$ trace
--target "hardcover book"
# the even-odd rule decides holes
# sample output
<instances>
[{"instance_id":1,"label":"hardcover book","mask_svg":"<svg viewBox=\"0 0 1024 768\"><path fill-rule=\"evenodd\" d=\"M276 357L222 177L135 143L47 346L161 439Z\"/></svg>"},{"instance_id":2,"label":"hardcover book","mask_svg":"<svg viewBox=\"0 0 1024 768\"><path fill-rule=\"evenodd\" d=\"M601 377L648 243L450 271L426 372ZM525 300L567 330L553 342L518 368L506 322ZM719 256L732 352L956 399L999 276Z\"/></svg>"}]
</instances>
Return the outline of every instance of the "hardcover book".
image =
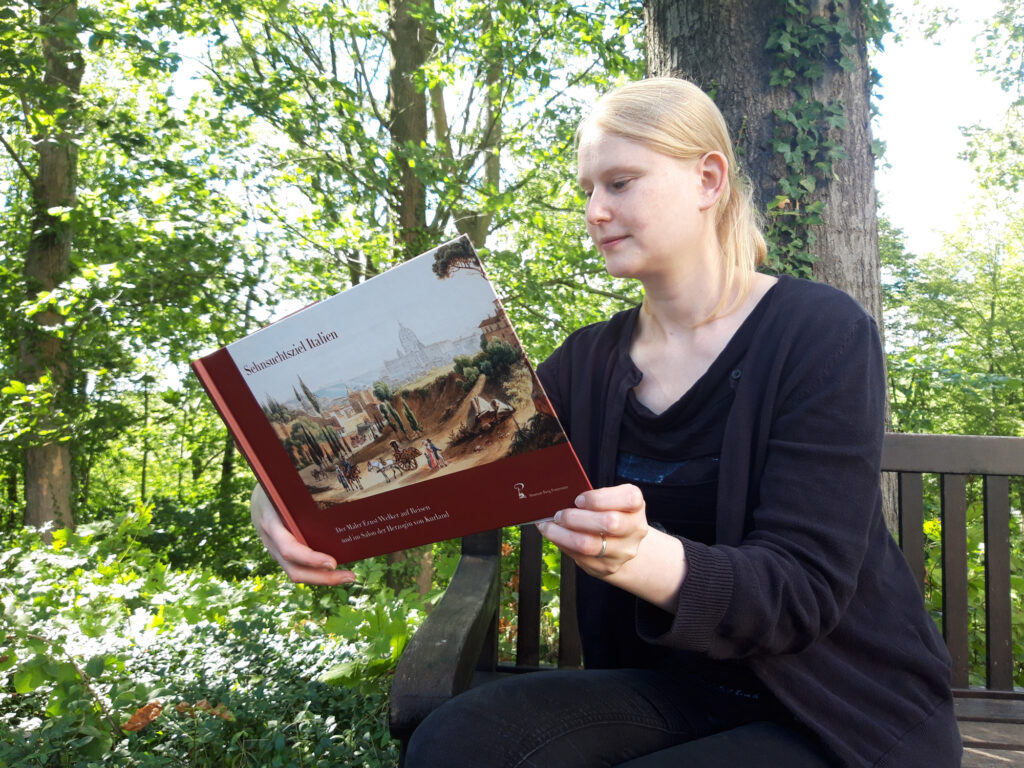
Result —
<instances>
[{"instance_id":1,"label":"hardcover book","mask_svg":"<svg viewBox=\"0 0 1024 768\"><path fill-rule=\"evenodd\" d=\"M192 363L194 370L282 519L299 540L344 562L551 516L590 486L469 239L465 235L261 329Z\"/></svg>"}]
</instances>

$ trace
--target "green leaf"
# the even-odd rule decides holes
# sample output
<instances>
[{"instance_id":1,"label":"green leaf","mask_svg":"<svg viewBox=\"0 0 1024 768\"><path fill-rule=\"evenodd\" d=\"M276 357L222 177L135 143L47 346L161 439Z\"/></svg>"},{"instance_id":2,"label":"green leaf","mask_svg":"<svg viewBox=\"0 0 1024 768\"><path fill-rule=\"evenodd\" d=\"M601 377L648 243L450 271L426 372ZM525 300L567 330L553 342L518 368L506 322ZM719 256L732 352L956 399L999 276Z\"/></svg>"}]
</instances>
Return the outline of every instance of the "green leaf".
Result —
<instances>
[{"instance_id":1,"label":"green leaf","mask_svg":"<svg viewBox=\"0 0 1024 768\"><path fill-rule=\"evenodd\" d=\"M365 675L366 667L364 663L352 661L338 663L325 672L318 678L321 682L333 685L347 686L351 686L355 685L363 679Z\"/></svg>"},{"instance_id":2,"label":"green leaf","mask_svg":"<svg viewBox=\"0 0 1024 768\"><path fill-rule=\"evenodd\" d=\"M357 637L359 628L366 620L363 613L348 605L343 605L336 608L336 612L325 621L324 630L330 634L353 639Z\"/></svg>"},{"instance_id":3,"label":"green leaf","mask_svg":"<svg viewBox=\"0 0 1024 768\"><path fill-rule=\"evenodd\" d=\"M84 670L87 675L92 678L97 678L101 676L105 667L105 657L102 655L94 655L86 664Z\"/></svg>"},{"instance_id":4,"label":"green leaf","mask_svg":"<svg viewBox=\"0 0 1024 768\"><path fill-rule=\"evenodd\" d=\"M35 690L47 682L47 677L40 665L28 665L13 673L12 680L16 692L22 694L29 693Z\"/></svg>"}]
</instances>

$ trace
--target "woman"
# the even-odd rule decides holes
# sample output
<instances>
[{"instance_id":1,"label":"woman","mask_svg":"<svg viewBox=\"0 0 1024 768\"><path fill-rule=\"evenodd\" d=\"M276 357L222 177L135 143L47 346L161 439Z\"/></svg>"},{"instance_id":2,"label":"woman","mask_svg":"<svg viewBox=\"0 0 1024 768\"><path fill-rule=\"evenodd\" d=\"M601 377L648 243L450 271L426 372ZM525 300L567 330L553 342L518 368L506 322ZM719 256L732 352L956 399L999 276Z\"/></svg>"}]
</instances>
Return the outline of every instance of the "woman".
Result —
<instances>
[{"instance_id":1,"label":"woman","mask_svg":"<svg viewBox=\"0 0 1024 768\"><path fill-rule=\"evenodd\" d=\"M431 470L434 470L438 468L437 462L430 448L429 441L425 439L421 441L424 448L424 452L428 465Z\"/></svg>"},{"instance_id":2,"label":"woman","mask_svg":"<svg viewBox=\"0 0 1024 768\"><path fill-rule=\"evenodd\" d=\"M586 670L519 676L457 696L424 721L410 744L407 765L596 766L959 766L961 749L949 688L948 656L900 552L884 526L878 485L885 400L882 353L875 324L851 298L824 285L756 273L766 250L722 117L710 99L689 82L655 78L621 87L603 97L578 131L578 176L586 197L587 228L612 275L641 280L644 304L574 333L537 371L594 487L540 530L581 567L578 607ZM345 576L311 569L318 555L296 549L264 506L255 504L254 517L271 549L297 575L338 582Z\"/></svg>"}]
</instances>

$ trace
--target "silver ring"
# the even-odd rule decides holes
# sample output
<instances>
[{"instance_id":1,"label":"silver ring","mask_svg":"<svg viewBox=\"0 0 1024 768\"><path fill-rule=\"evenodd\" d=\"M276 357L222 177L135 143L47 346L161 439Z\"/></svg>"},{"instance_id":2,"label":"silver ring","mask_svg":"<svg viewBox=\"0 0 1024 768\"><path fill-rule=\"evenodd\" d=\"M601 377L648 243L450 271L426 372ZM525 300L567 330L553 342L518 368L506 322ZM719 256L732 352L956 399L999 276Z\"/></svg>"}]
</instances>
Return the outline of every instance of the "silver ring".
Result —
<instances>
[{"instance_id":1,"label":"silver ring","mask_svg":"<svg viewBox=\"0 0 1024 768\"><path fill-rule=\"evenodd\" d=\"M598 558L602 558L605 554L607 545L607 541L605 533L600 533L602 542L600 552L595 556Z\"/></svg>"}]
</instances>

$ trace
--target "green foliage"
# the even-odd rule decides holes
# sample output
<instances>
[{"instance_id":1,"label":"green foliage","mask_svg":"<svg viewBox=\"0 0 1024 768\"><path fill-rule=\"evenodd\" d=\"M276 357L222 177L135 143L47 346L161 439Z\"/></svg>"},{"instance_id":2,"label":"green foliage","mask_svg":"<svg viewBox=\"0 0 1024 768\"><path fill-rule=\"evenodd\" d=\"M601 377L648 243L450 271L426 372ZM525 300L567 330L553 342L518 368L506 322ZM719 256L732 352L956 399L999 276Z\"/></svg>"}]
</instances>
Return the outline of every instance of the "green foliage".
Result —
<instances>
[{"instance_id":1,"label":"green foliage","mask_svg":"<svg viewBox=\"0 0 1024 768\"><path fill-rule=\"evenodd\" d=\"M396 765L398 752L386 732L386 676L420 616L412 594L395 595L381 583L386 568L376 559L358 565L360 581L351 591L290 585L281 573L237 581L223 579L205 569L169 569L142 543L149 534L150 513L142 508L104 523L53 532L50 544L37 533L23 532L0 556L0 632L4 638L0 669L0 762L6 765L65 766L110 765L125 766ZM364 674L344 680L355 687L326 685L321 678L342 682L330 668L339 662Z\"/></svg>"},{"instance_id":2,"label":"green foliage","mask_svg":"<svg viewBox=\"0 0 1024 768\"><path fill-rule=\"evenodd\" d=\"M415 415L405 399L402 399L402 412L405 418L405 422L408 424L410 429L415 432L421 432L423 431Z\"/></svg>"},{"instance_id":3,"label":"green foliage","mask_svg":"<svg viewBox=\"0 0 1024 768\"><path fill-rule=\"evenodd\" d=\"M1003 190L1010 193L1024 192L1024 128L1024 104L1017 104L1009 109L1002 126L995 128L987 128L977 125L961 129L968 140L967 149L960 155L971 163L980 184L984 189L992 191Z\"/></svg>"},{"instance_id":4,"label":"green foliage","mask_svg":"<svg viewBox=\"0 0 1024 768\"><path fill-rule=\"evenodd\" d=\"M7 386L1 400L6 417L0 427L4 442L19 440L21 445L56 438L71 445L78 518L89 520L95 470L128 441L140 446L145 458L154 433L168 433L147 417L140 386L158 371L176 381L187 360L202 348L224 343L250 327L256 306L250 302L264 264L257 238L241 245L240 232L247 224L245 211L226 192L231 151L247 138L243 119L222 120L216 129L203 105L183 106L168 84L179 61L162 29L138 7L115 3L99 8L81 8L58 29L39 21L36 4L5 4L1 63L6 87L0 95L6 142L0 160L3 194L0 212L0 247L5 265L23 264L28 232L32 231L35 153L42 144L37 129L60 90L40 76L40 40L47 34L89 43L77 51L87 76L73 105L80 130L74 135L78 158L74 206L55 212L74 235L68 272L40 290L27 275L9 266L0 270L0 303L6 319L0 346L0 384ZM58 319L63 353L52 370L33 380L19 376L20 348L34 320L47 316ZM153 397L188 400L188 386L162 393L146 384ZM211 438L224 437L217 429L191 443L205 454ZM208 457L195 454L196 466L208 466ZM121 469L129 484L141 475ZM9 464L3 474L14 478L19 469ZM187 430L166 442L190 438ZM123 503L125 488L120 488L115 503ZM26 391L16 392L14 382L23 382Z\"/></svg>"},{"instance_id":5,"label":"green foliage","mask_svg":"<svg viewBox=\"0 0 1024 768\"><path fill-rule=\"evenodd\" d=\"M978 60L984 70L995 76L1002 88L1016 96L1016 106L1024 106L1024 8L1014 0L1002 0L989 25L978 41Z\"/></svg>"},{"instance_id":6,"label":"green foliage","mask_svg":"<svg viewBox=\"0 0 1024 768\"><path fill-rule=\"evenodd\" d=\"M495 339L484 343L482 350L475 359L481 372L489 377L502 381L507 377L512 367L521 357L520 353L509 344L499 339Z\"/></svg>"},{"instance_id":7,"label":"green foliage","mask_svg":"<svg viewBox=\"0 0 1024 768\"><path fill-rule=\"evenodd\" d=\"M5 448L21 441L62 440L72 451L76 519L83 522L144 497L168 498L183 506L231 506L248 474L185 366L198 353L234 340L274 314L278 301L298 296L305 302L369 277L406 256L396 242L396 211L405 190L394 184L398 170L412 168L430 218L422 237L432 245L467 230L481 249L535 359L544 356L566 331L637 297L615 294L580 225L580 205L572 179L572 127L595 92L616 78L641 73L640 4L634 0L538 1L481 6L453 0L414 7L416 33L394 45L422 45L427 54L413 84L428 106L429 132L420 144L395 143L390 129L410 105L388 103L388 9L378 4L252 3L211 5L185 1L171 5L111 3L80 8L61 24L42 25L35 4L2 4L0 72L7 87L0 95L5 142L0 153L0 306L6 319L0 338L0 430ZM33 290L19 270L33 230L32 171L39 132L56 123L68 95L41 76L45 61L38 43L47 33L66 43L88 76L73 103L78 157L75 202L47 214L74 235L69 272L44 291ZM59 320L62 375L21 376L17 368L27 328L48 312ZM25 473L20 452L5 449L0 476L14 505ZM400 406L386 413L397 433L404 428ZM501 249L485 249L492 232Z\"/></svg>"},{"instance_id":8,"label":"green foliage","mask_svg":"<svg viewBox=\"0 0 1024 768\"><path fill-rule=\"evenodd\" d=\"M984 592L986 563L982 481L976 478L970 480L967 487L967 560L969 667L970 684L984 686L986 682L986 598ZM1024 481L1015 478L1010 487L1011 506L1014 511L1010 518L1011 626L1014 664L1013 677L1016 685L1024 685L1024 575L1024 532L1021 521L1021 512L1024 508ZM936 476L926 476L924 488L925 580L925 603L941 630L943 619L942 521L939 482Z\"/></svg>"},{"instance_id":9,"label":"green foliage","mask_svg":"<svg viewBox=\"0 0 1024 768\"><path fill-rule=\"evenodd\" d=\"M511 527L503 530L501 569L501 589L498 626L499 661L515 662L518 637L519 582L522 528ZM544 539L542 546L541 578L540 637L539 662L543 664L556 664L558 660L558 630L561 607L559 594L562 555L553 544Z\"/></svg>"},{"instance_id":10,"label":"green foliage","mask_svg":"<svg viewBox=\"0 0 1024 768\"><path fill-rule=\"evenodd\" d=\"M548 447L556 436L561 437L558 430L552 429L553 417L544 413L535 413L525 425L515 431L509 450L509 455L516 455Z\"/></svg>"},{"instance_id":11,"label":"green foliage","mask_svg":"<svg viewBox=\"0 0 1024 768\"><path fill-rule=\"evenodd\" d=\"M1021 181L1024 177L1024 144L1019 126L1020 104L1012 104L1001 126L974 126L965 130L969 143L964 156L972 162L981 192L973 199L973 208L947 227L940 249L934 254L907 254L899 231L884 225L880 234L894 426L900 430L1005 435L1024 435L1024 298L1024 208L1021 204ZM989 72L1004 78L1003 85L1020 87L1020 10L1015 3L1002 4L985 39L979 39L979 58Z\"/></svg>"},{"instance_id":12,"label":"green foliage","mask_svg":"<svg viewBox=\"0 0 1024 768\"><path fill-rule=\"evenodd\" d=\"M846 157L838 132L848 125L842 102L819 99L827 72L835 66L847 71L856 71L858 41L849 4L837 3L824 14L802 0L779 0L777 15L765 47L775 59L769 85L791 91L795 95L791 105L775 111L776 126L772 144L785 169L779 178L777 195L768 205L768 269L811 278L814 263L815 227L821 226L824 204L818 189L830 185L835 176L834 163ZM877 42L889 29L889 5L883 0L860 5L869 38Z\"/></svg>"},{"instance_id":13,"label":"green foliage","mask_svg":"<svg viewBox=\"0 0 1024 768\"><path fill-rule=\"evenodd\" d=\"M373 394L380 402L389 402L393 394L391 391L389 386L383 381L376 381L373 385Z\"/></svg>"},{"instance_id":14,"label":"green foliage","mask_svg":"<svg viewBox=\"0 0 1024 768\"><path fill-rule=\"evenodd\" d=\"M1024 217L1006 219L1002 212L981 206L944 240L944 253L917 257L904 252L899 231L883 229L884 292L893 424L898 431L1006 435L1024 435L1024 281Z\"/></svg>"},{"instance_id":15,"label":"green foliage","mask_svg":"<svg viewBox=\"0 0 1024 768\"><path fill-rule=\"evenodd\" d=\"M971 162L981 185L985 190L1020 193L1024 179L1024 131L1021 127L1024 114L1024 11L1019 3L1008 0L1004 0L996 11L985 32L977 37L977 58L983 70L996 78L1002 88L1014 97L1001 126L988 126L974 125L961 129L968 139L968 147L961 156ZM1019 209L1020 203L1019 196L1015 202Z\"/></svg>"},{"instance_id":16,"label":"green foliage","mask_svg":"<svg viewBox=\"0 0 1024 768\"><path fill-rule=\"evenodd\" d=\"M498 382L504 381L512 371L512 367L521 357L520 353L507 343L499 339L489 341L481 337L481 351L472 357L466 356L457 356L453 361L455 371L462 379L460 386L467 391L472 388L481 374Z\"/></svg>"}]
</instances>

